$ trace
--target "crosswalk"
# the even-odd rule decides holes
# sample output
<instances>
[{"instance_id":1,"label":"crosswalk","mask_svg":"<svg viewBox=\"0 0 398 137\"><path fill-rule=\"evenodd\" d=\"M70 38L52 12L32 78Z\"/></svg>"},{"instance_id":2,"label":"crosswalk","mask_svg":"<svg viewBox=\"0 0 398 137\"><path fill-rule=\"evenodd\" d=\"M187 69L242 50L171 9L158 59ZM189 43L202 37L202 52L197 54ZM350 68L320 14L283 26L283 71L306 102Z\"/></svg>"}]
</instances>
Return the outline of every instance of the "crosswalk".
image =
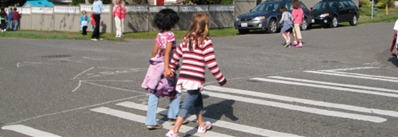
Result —
<instances>
[{"instance_id":1,"label":"crosswalk","mask_svg":"<svg viewBox=\"0 0 398 137\"><path fill-rule=\"evenodd\" d=\"M226 100L232 100L236 102L254 104L265 107L271 107L291 111L298 113L313 114L322 117L344 119L356 121L368 122L376 124L380 124L385 122L392 118L398 118L398 111L376 108L352 105L342 103L330 102L313 99L300 98L291 96L272 94L266 91L251 91L251 90L217 86L211 85L206 85L202 93L212 98L216 98ZM320 92L324 91L325 89L330 90L353 94L361 94L379 97L398 98L398 90L380 87L367 86L334 82L295 77L283 76L266 76L264 77L253 77L248 80L275 84L301 86L308 88L312 88ZM107 106L92 107L88 111L105 115L111 117L115 117L127 120L133 122L143 124L145 123L146 116L133 113L136 111L147 111L147 106L142 104L138 104L132 101L123 101L113 104L115 108ZM208 117L204 117L204 121L210 121L214 127L230 130L236 132L240 132L248 135L271 136L303 136L294 133L290 133L267 129L260 127L256 127L239 123L239 121L233 122L225 121ZM356 68L351 68L327 70L308 71L304 71L304 73L315 75L325 75L331 77L345 77L363 80L363 79L381 82L390 82L394 83L398 81L398 77L382 76L348 72L347 71L374 69L379 69L376 67L358 67ZM7 125L2 127L2 130L7 130L16 132L30 136L61 136L44 130L47 129L38 129L20 124L17 125ZM218 133L215 131L209 131L204 134L196 134L196 127L191 127L184 124L180 130L181 133L195 136L221 136L225 137L234 136L223 133ZM173 129L173 124L167 121L159 120L157 121L162 124L164 129ZM167 115L167 108L158 108L158 115ZM196 117L192 115L186 119L193 122L196 121ZM131 111L118 110L119 106Z\"/></svg>"}]
</instances>

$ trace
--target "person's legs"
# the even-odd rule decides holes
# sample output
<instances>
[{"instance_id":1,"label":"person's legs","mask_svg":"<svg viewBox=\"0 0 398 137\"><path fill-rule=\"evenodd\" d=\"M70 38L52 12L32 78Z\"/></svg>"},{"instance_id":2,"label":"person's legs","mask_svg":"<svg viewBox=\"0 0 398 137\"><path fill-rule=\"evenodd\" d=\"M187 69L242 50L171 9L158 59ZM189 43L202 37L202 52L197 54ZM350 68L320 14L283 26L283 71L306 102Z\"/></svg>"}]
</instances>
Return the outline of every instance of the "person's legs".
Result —
<instances>
[{"instance_id":1,"label":"person's legs","mask_svg":"<svg viewBox=\"0 0 398 137\"><path fill-rule=\"evenodd\" d=\"M100 22L100 16L101 15L97 14L92 15L94 16L94 19L96 23L97 23L95 27L91 38L94 39L99 39L99 30L100 24L99 26Z\"/></svg>"},{"instance_id":2,"label":"person's legs","mask_svg":"<svg viewBox=\"0 0 398 137\"><path fill-rule=\"evenodd\" d=\"M87 35L87 31L85 30L87 30L87 26L84 26L83 29L83 33L81 34L86 35Z\"/></svg>"},{"instance_id":3,"label":"person's legs","mask_svg":"<svg viewBox=\"0 0 398 137\"><path fill-rule=\"evenodd\" d=\"M96 25L92 25L93 32L95 29Z\"/></svg>"},{"instance_id":4,"label":"person's legs","mask_svg":"<svg viewBox=\"0 0 398 137\"><path fill-rule=\"evenodd\" d=\"M12 20L8 20L8 21L7 25L6 30L10 30L11 28L11 24Z\"/></svg>"},{"instance_id":5,"label":"person's legs","mask_svg":"<svg viewBox=\"0 0 398 137\"><path fill-rule=\"evenodd\" d=\"M17 20L13 20L13 30L16 31L17 30L18 22Z\"/></svg>"},{"instance_id":6,"label":"person's legs","mask_svg":"<svg viewBox=\"0 0 398 137\"><path fill-rule=\"evenodd\" d=\"M177 92L177 98L175 99L170 99L169 109L168 114L168 118L171 119L176 119L177 117L177 115L179 111L180 105L181 93Z\"/></svg>"},{"instance_id":7,"label":"person's legs","mask_svg":"<svg viewBox=\"0 0 398 137\"><path fill-rule=\"evenodd\" d=\"M196 107L194 109L196 114L201 114L202 112L203 107L203 103L201 94L199 90L188 90L182 106L179 111L177 116L177 120L172 130L175 134L177 134L185 118L187 118L189 110L191 107L192 106ZM200 125L204 123L202 118L202 122L198 120L199 124ZM200 107L200 103L201 101L202 105ZM200 101L199 99L200 97Z\"/></svg>"},{"instance_id":8,"label":"person's legs","mask_svg":"<svg viewBox=\"0 0 398 137\"><path fill-rule=\"evenodd\" d=\"M124 31L124 19L121 19L121 35L119 36L123 36L124 34L123 35Z\"/></svg>"},{"instance_id":9,"label":"person's legs","mask_svg":"<svg viewBox=\"0 0 398 137\"><path fill-rule=\"evenodd\" d=\"M120 32L121 33L120 18L118 16L114 16L116 17L113 19L115 19L116 33L116 37L120 37L121 36Z\"/></svg>"},{"instance_id":10,"label":"person's legs","mask_svg":"<svg viewBox=\"0 0 398 137\"><path fill-rule=\"evenodd\" d=\"M288 41L287 37L285 33L283 33L281 34L285 41Z\"/></svg>"},{"instance_id":11,"label":"person's legs","mask_svg":"<svg viewBox=\"0 0 398 137\"><path fill-rule=\"evenodd\" d=\"M147 116L146 120L145 125L149 126L153 126L158 125L157 120L156 122L157 109L158 105L158 101L159 97L154 94L150 94L148 98L148 105Z\"/></svg>"}]
</instances>

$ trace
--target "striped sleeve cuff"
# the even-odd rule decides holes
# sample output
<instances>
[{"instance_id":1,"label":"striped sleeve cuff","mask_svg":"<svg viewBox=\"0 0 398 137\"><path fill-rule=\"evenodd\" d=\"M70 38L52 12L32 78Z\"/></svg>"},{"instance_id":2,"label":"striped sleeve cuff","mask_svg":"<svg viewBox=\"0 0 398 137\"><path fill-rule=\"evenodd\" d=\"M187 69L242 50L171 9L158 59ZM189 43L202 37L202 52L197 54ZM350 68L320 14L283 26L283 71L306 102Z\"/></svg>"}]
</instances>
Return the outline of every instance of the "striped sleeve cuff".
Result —
<instances>
[{"instance_id":1,"label":"striped sleeve cuff","mask_svg":"<svg viewBox=\"0 0 398 137\"><path fill-rule=\"evenodd\" d=\"M227 83L227 81L225 77L223 80L219 81L220 86L222 87L226 85Z\"/></svg>"}]
</instances>

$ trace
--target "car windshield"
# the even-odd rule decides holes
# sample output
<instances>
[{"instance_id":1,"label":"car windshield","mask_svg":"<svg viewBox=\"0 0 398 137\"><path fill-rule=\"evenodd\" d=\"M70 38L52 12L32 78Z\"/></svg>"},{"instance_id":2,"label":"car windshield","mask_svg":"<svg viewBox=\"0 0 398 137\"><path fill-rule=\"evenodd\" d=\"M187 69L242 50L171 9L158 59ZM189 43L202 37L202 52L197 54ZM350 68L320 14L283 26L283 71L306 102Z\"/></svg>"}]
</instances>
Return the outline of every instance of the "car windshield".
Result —
<instances>
[{"instance_id":1,"label":"car windshield","mask_svg":"<svg viewBox=\"0 0 398 137\"><path fill-rule=\"evenodd\" d=\"M316 4L313 8L313 10L322 9L332 9L337 8L337 4L338 6L337 2L333 1L323 1L325 2L320 2Z\"/></svg>"},{"instance_id":2,"label":"car windshield","mask_svg":"<svg viewBox=\"0 0 398 137\"><path fill-rule=\"evenodd\" d=\"M280 3L272 2L264 2L266 3L262 3L254 8L251 12L267 11L278 11L278 6L279 8Z\"/></svg>"}]
</instances>

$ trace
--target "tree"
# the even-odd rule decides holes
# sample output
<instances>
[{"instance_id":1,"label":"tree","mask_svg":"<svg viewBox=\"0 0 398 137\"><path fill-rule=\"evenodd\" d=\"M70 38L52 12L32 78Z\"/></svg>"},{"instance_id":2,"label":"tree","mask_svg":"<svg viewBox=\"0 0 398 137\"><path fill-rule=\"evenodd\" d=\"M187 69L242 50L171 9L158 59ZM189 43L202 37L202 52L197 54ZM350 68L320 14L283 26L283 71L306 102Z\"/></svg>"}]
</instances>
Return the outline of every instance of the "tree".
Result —
<instances>
[{"instance_id":1,"label":"tree","mask_svg":"<svg viewBox=\"0 0 398 137\"><path fill-rule=\"evenodd\" d=\"M0 7L2 7L15 6L15 4L19 4L16 6L21 6L28 0L0 0Z\"/></svg>"},{"instance_id":2,"label":"tree","mask_svg":"<svg viewBox=\"0 0 398 137\"><path fill-rule=\"evenodd\" d=\"M72 0L72 5L79 5L81 3L85 3L85 0Z\"/></svg>"}]
</instances>

